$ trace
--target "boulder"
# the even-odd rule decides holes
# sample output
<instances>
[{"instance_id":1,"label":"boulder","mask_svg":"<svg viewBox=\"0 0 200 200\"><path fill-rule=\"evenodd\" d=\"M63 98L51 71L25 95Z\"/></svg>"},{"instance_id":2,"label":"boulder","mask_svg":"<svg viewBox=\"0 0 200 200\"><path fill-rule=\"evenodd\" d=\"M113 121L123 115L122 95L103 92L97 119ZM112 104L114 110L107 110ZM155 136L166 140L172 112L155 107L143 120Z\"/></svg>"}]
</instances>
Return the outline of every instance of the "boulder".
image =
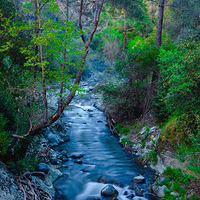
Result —
<instances>
[{"instance_id":1,"label":"boulder","mask_svg":"<svg viewBox=\"0 0 200 200\"><path fill-rule=\"evenodd\" d=\"M21 200L22 198L19 193L18 189L19 189L17 184L16 184L14 175L8 171L5 165L0 161L0 199L3 200Z\"/></svg>"},{"instance_id":2,"label":"boulder","mask_svg":"<svg viewBox=\"0 0 200 200\"><path fill-rule=\"evenodd\" d=\"M101 195L107 197L117 196L118 195L118 191L111 185L108 185L104 187L101 191Z\"/></svg>"},{"instance_id":3,"label":"boulder","mask_svg":"<svg viewBox=\"0 0 200 200\"><path fill-rule=\"evenodd\" d=\"M141 175L137 176L132 179L132 182L137 183L145 183L145 178Z\"/></svg>"},{"instance_id":4,"label":"boulder","mask_svg":"<svg viewBox=\"0 0 200 200\"><path fill-rule=\"evenodd\" d=\"M157 186L155 184L152 188L152 189L154 193L154 195L155 193L157 197L162 198L165 196L164 190L168 189L167 188L165 185L161 186Z\"/></svg>"},{"instance_id":5,"label":"boulder","mask_svg":"<svg viewBox=\"0 0 200 200\"><path fill-rule=\"evenodd\" d=\"M48 127L44 132L43 130L43 134L49 141L49 145L52 146L56 146L63 143L64 142L66 142L70 140L69 133L70 130L68 125L64 122L62 120L58 120L60 121L57 121L55 125L53 125L50 127Z\"/></svg>"},{"instance_id":6,"label":"boulder","mask_svg":"<svg viewBox=\"0 0 200 200\"><path fill-rule=\"evenodd\" d=\"M49 168L47 164L43 163L39 163L39 166L38 164L37 170L45 173L46 174L48 174L49 170Z\"/></svg>"}]
</instances>

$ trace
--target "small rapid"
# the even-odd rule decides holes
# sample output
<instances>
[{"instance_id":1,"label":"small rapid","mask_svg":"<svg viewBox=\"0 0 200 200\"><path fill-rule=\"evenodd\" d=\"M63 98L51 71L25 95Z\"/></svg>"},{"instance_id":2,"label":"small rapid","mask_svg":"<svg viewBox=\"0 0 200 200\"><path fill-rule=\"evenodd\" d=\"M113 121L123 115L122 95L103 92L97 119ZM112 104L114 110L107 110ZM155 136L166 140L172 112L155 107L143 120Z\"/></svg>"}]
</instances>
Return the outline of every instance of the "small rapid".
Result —
<instances>
[{"instance_id":1,"label":"small rapid","mask_svg":"<svg viewBox=\"0 0 200 200\"><path fill-rule=\"evenodd\" d=\"M148 193L148 186L152 181L154 174L151 170L133 162L132 156L126 153L119 143L117 137L112 134L107 126L106 117L103 112L94 107L94 104L96 100L90 93L88 86L85 86L86 91L84 97L77 95L67 110L66 110L61 118L71 126L70 141L53 148L57 151L66 150L69 156L68 161L63 161L61 169L63 176L56 181L55 180L54 186L57 192L56 197L57 200L77 200L112 199L110 198L101 196L101 190L108 184L113 185L118 192L118 193L117 200L137 199L150 199ZM145 178L145 183L139 185L143 195L138 196L132 179L142 173Z\"/></svg>"}]
</instances>

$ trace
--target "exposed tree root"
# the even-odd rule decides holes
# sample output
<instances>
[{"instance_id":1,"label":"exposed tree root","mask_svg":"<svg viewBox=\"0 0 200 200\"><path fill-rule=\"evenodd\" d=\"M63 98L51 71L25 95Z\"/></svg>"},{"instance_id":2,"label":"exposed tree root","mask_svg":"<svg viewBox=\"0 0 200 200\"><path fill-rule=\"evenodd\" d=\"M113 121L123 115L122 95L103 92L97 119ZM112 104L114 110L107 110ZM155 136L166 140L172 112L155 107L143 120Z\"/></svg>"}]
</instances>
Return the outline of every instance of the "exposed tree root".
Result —
<instances>
[{"instance_id":1,"label":"exposed tree root","mask_svg":"<svg viewBox=\"0 0 200 200\"><path fill-rule=\"evenodd\" d=\"M35 172L26 172L24 175L17 178L17 182L19 186L19 188L23 194L23 200L52 200L52 198L50 194L46 191L42 189L40 185L37 181L32 179L31 175L39 176L45 178L45 174L43 172L39 172L37 171Z\"/></svg>"}]
</instances>

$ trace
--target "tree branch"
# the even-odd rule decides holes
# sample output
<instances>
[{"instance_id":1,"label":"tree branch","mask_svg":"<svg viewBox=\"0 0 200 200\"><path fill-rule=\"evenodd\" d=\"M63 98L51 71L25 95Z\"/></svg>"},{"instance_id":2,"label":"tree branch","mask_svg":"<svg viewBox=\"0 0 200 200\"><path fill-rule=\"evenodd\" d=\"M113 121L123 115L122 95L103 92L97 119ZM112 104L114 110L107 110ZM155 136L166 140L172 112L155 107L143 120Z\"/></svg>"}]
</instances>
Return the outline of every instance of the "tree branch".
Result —
<instances>
[{"instance_id":1,"label":"tree branch","mask_svg":"<svg viewBox=\"0 0 200 200\"><path fill-rule=\"evenodd\" d=\"M97 13L97 16L94 23L92 30L91 30L89 38L88 38L87 42L84 42L86 40L83 40L84 44L85 44L85 48L84 53L82 57L82 61L81 66L78 71L74 82L72 88L70 92L64 101L61 108L58 107L55 113L48 118L48 123L47 123L44 121L41 122L35 125L32 129L30 128L28 133L26 135L22 136L16 135L12 135L12 137L20 139L26 139L29 135L33 135L33 136L39 132L41 130L51 125L52 124L60 117L64 110L70 103L75 95L77 89L81 80L82 72L83 74L83 69L86 57L89 51L89 45L90 45L97 28L100 17L101 12L104 2L104 0L101 0L101 3ZM79 15L79 19L81 20L81 18ZM80 1L83 3L83 0ZM82 13L82 11L78 12L81 13ZM81 9L82 9L81 5L80 8ZM81 27L82 29L82 26Z\"/></svg>"},{"instance_id":2,"label":"tree branch","mask_svg":"<svg viewBox=\"0 0 200 200\"><path fill-rule=\"evenodd\" d=\"M48 0L44 3L43 4L39 9L40 12L44 6L50 1Z\"/></svg>"}]
</instances>

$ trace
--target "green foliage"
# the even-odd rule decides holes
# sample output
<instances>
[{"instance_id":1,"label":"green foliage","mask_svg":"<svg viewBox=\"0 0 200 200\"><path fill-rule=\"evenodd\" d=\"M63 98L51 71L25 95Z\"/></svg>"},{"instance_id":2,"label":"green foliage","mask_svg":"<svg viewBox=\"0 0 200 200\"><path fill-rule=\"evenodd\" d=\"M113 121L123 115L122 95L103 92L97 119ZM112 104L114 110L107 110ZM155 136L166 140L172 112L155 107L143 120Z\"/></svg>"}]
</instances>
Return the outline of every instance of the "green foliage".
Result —
<instances>
[{"instance_id":1,"label":"green foliage","mask_svg":"<svg viewBox=\"0 0 200 200\"><path fill-rule=\"evenodd\" d=\"M40 161L37 159L36 158L34 155L28 155L23 158L17 161L17 167L16 165L17 169L21 172L28 171L34 171L38 165Z\"/></svg>"},{"instance_id":2,"label":"green foliage","mask_svg":"<svg viewBox=\"0 0 200 200\"><path fill-rule=\"evenodd\" d=\"M181 169L180 168L174 169L170 167L167 167L163 173L165 175L167 175L171 182L171 180L172 180L176 181L175 180L181 183L188 184L189 184L192 179L196 179L195 178L194 176L183 173Z\"/></svg>"},{"instance_id":3,"label":"green foliage","mask_svg":"<svg viewBox=\"0 0 200 200\"><path fill-rule=\"evenodd\" d=\"M177 157L180 161L184 162L187 158L188 162L187 166L188 170L189 170L198 176L200 175L200 157L199 150L198 146L193 146L189 144L184 144L186 145L179 145L176 147L176 151Z\"/></svg>"},{"instance_id":4,"label":"green foliage","mask_svg":"<svg viewBox=\"0 0 200 200\"><path fill-rule=\"evenodd\" d=\"M199 55L200 45L199 41L197 41L195 35L188 40L183 41L173 49L169 49L167 50L161 49L158 59L159 65L161 69L160 74L161 78L160 78L158 94L157 95L157 106L159 113L158 117L164 117L165 120L171 116L176 118L176 127L171 126L171 129L166 137L166 138L177 149L177 153L181 158L181 155L185 154L184 159L189 155L190 160L192 156L196 157L196 152L199 152L200 146L199 142L200 138L200 102L198 93L199 89L200 66L199 63L200 58ZM198 173L198 168L199 162L193 162L189 162L190 169L194 169ZM170 129L170 125L168 122L168 126ZM198 154L196 160L198 160Z\"/></svg>"},{"instance_id":5,"label":"green foliage","mask_svg":"<svg viewBox=\"0 0 200 200\"><path fill-rule=\"evenodd\" d=\"M182 42L182 44L173 50L166 50L162 49L159 55L158 63L160 63L161 73L161 79L163 90L165 91L165 95L162 100L167 108L175 115L181 115L190 112L193 108L193 114L197 110L199 110L199 100L197 97L198 79L199 81L200 71L198 63L199 61L199 53L200 43L194 40L189 41Z\"/></svg>"},{"instance_id":6,"label":"green foliage","mask_svg":"<svg viewBox=\"0 0 200 200\"><path fill-rule=\"evenodd\" d=\"M128 127L124 127L122 128L121 128L120 132L126 135L130 132L130 129Z\"/></svg>"},{"instance_id":7,"label":"green foliage","mask_svg":"<svg viewBox=\"0 0 200 200\"><path fill-rule=\"evenodd\" d=\"M199 33L200 29L199 28L200 23L199 20L200 9L199 11L200 6L200 2L196 0L173 0L172 2L173 6L170 9L170 16L171 18L168 23L166 28L171 35L173 39L180 39L180 38L184 39L188 38L188 37L191 32L198 33Z\"/></svg>"},{"instance_id":8,"label":"green foliage","mask_svg":"<svg viewBox=\"0 0 200 200\"><path fill-rule=\"evenodd\" d=\"M145 154L144 158L145 156L145 159L147 159L152 162L154 166L156 166L158 161L157 154L155 150L150 151L149 153Z\"/></svg>"},{"instance_id":9,"label":"green foliage","mask_svg":"<svg viewBox=\"0 0 200 200\"><path fill-rule=\"evenodd\" d=\"M122 137L121 140L121 144L124 146L131 143L130 142L130 141L128 137Z\"/></svg>"},{"instance_id":10,"label":"green foliage","mask_svg":"<svg viewBox=\"0 0 200 200\"><path fill-rule=\"evenodd\" d=\"M146 144L145 145L145 141L141 141L141 144L143 148L144 148Z\"/></svg>"},{"instance_id":11,"label":"green foliage","mask_svg":"<svg viewBox=\"0 0 200 200\"><path fill-rule=\"evenodd\" d=\"M195 177L182 172L180 168L176 169L170 168L172 167L167 167L164 172L163 174L166 176L165 181L162 182L161 185L165 185L167 186L169 190L165 191L165 198L166 200L170 199L174 200L176 199L173 195L169 194L173 191L174 192L178 192L180 195L180 199L185 199L185 195L187 192L187 187L191 182L191 181L196 179ZM195 200L195 197L194 198Z\"/></svg>"},{"instance_id":12,"label":"green foliage","mask_svg":"<svg viewBox=\"0 0 200 200\"><path fill-rule=\"evenodd\" d=\"M5 127L7 122L7 120L8 119L4 118L3 114L0 113L0 155L5 155L7 151L9 143L10 143L9 134L5 131Z\"/></svg>"}]
</instances>

